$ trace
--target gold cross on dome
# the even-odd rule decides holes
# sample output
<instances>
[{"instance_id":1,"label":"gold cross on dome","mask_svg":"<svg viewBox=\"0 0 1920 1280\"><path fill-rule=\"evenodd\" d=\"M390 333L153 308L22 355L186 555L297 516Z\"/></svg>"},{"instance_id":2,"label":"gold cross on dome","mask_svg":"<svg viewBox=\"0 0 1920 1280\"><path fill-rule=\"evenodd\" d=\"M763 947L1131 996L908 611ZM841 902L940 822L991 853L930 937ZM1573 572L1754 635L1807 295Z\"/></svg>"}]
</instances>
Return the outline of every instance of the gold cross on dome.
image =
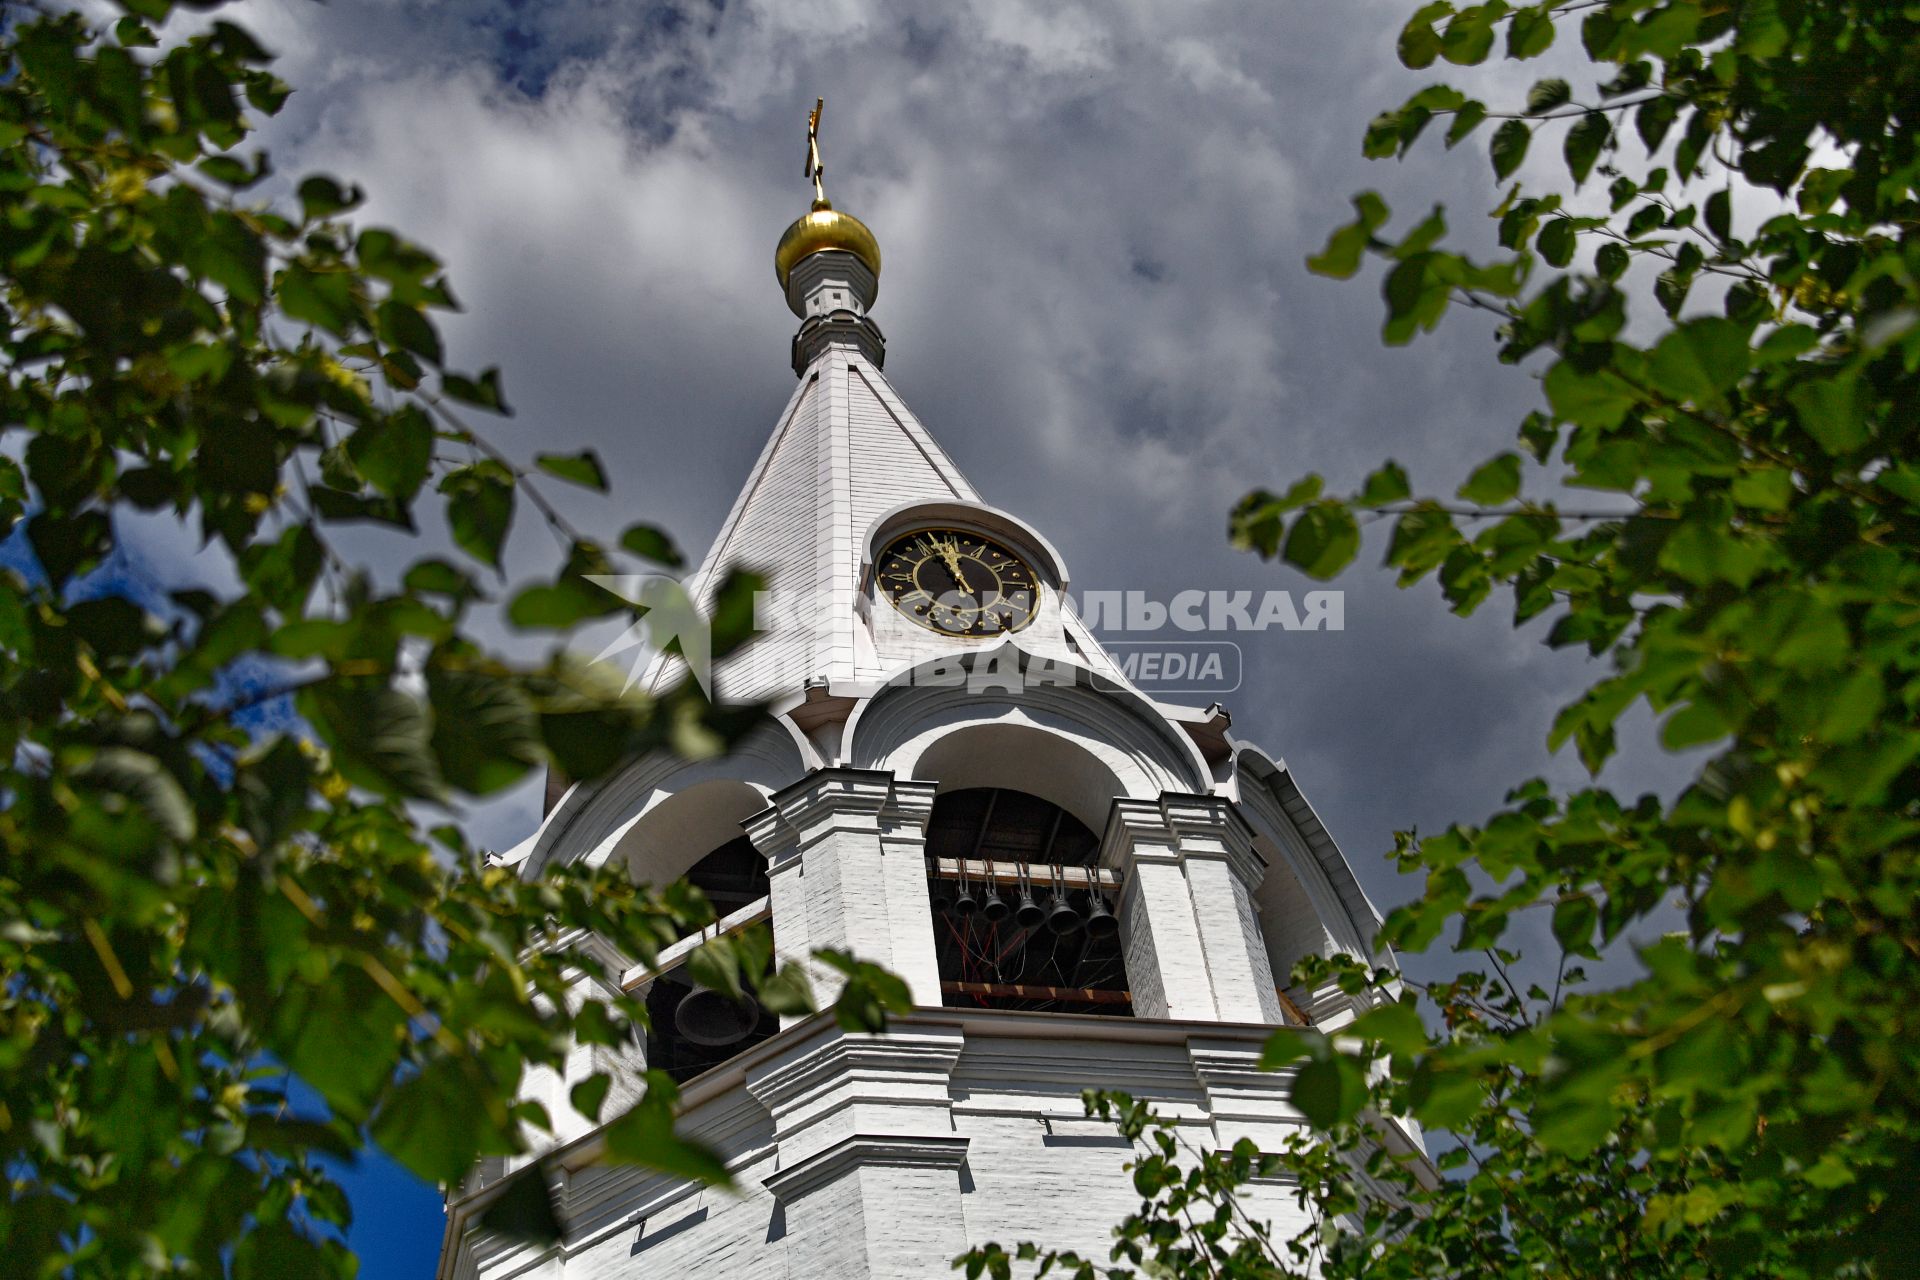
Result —
<instances>
[{"instance_id":1,"label":"gold cross on dome","mask_svg":"<svg viewBox=\"0 0 1920 1280\"><path fill-rule=\"evenodd\" d=\"M824 97L816 98L816 104L810 113L808 123L808 151L805 174L812 182L815 190L814 206L817 210L831 207L824 194L823 182L824 166L821 160L818 139L819 125L824 106Z\"/></svg>"}]
</instances>

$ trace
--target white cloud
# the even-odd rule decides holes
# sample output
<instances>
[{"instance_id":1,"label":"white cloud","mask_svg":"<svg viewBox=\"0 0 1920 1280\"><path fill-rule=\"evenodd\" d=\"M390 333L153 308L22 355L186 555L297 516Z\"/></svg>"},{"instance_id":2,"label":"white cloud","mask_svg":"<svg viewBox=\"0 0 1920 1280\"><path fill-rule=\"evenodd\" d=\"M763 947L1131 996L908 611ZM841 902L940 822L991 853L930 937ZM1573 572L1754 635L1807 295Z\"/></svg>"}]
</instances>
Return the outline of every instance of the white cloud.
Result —
<instances>
[{"instance_id":1,"label":"white cloud","mask_svg":"<svg viewBox=\"0 0 1920 1280\"><path fill-rule=\"evenodd\" d=\"M791 387L786 346L792 327L770 270L774 239L807 198L800 174L805 110L824 93L829 194L876 228L886 260L876 318L889 334L889 375L992 500L1028 516L1064 549L1080 587L1305 586L1298 576L1226 549L1225 509L1244 489L1320 469L1342 485L1392 455L1433 488L1451 488L1473 461L1505 447L1534 393L1523 374L1495 366L1485 326L1466 318L1403 351L1382 350L1375 287L1313 278L1302 267L1361 187L1380 187L1405 217L1445 198L1462 233L1483 238L1492 185L1483 153L1424 146L1407 162L1369 165L1356 152L1367 119L1441 73L1406 74L1392 64L1401 3L1019 4L989 0L902 11L867 0L633 6L597 2L432 4L418 0L285 0L253 15L299 93L268 135L283 175L322 168L366 185L371 218L405 229L444 255L468 312L449 331L464 364L501 363L519 415L497 433L515 450L593 444L616 474L614 499L564 494L570 512L602 532L651 518L697 552L713 533ZM1406 894L1375 859L1394 828L1482 817L1510 783L1541 765L1539 743L1553 709L1588 673L1508 629L1504 602L1463 624L1363 567L1348 576L1348 632L1274 638L1248 654L1253 684L1233 698L1236 726L1296 763L1378 901ZM532 814L529 796L485 819L500 835ZM545 554L539 533L523 521L516 564Z\"/></svg>"}]
</instances>

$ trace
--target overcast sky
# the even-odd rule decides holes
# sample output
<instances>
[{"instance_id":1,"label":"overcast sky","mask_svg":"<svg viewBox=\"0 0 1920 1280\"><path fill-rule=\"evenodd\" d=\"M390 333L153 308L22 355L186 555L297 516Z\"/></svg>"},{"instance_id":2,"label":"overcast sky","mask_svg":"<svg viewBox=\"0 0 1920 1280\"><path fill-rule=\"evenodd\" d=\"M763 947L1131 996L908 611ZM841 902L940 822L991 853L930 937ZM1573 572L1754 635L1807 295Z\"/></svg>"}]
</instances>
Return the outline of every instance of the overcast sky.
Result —
<instances>
[{"instance_id":1,"label":"overcast sky","mask_svg":"<svg viewBox=\"0 0 1920 1280\"><path fill-rule=\"evenodd\" d=\"M875 318L888 334L887 376L990 501L1031 521L1064 553L1078 589L1288 588L1318 585L1226 547L1226 514L1240 493L1319 470L1338 488L1395 457L1424 489L1450 492L1474 463L1506 447L1538 392L1529 372L1498 366L1488 325L1463 315L1406 349L1382 347L1377 277L1331 283L1303 268L1362 188L1380 189L1403 218L1445 201L1457 228L1483 239L1495 194L1482 140L1449 154L1432 138L1404 163L1360 159L1366 120L1438 75L1400 70L1392 51L1408 0L1265 0L1212 4L988 0L911 6L832 0L646 6L578 0L459 3L288 0L249 12L297 93L268 136L283 176L324 169L366 187L369 219L398 227L443 255L467 314L450 326L451 349L466 366L499 363L517 415L494 434L511 451L592 445L614 473L615 499L571 501L579 521L609 537L636 518L662 523L697 557L714 534L793 385L787 346L793 327L770 268L779 231L805 207L804 117L816 94L828 98L823 137L829 195L875 229L885 260ZM1540 624L1515 634L1504 596L1468 622L1448 616L1435 589L1395 590L1375 532L1361 566L1344 577L1346 631L1245 636L1246 686L1227 698L1236 732L1285 757L1382 909L1413 893L1382 859L1395 830L1483 819L1511 784L1540 772L1577 782L1577 766L1543 752L1551 714L1596 672L1580 658L1546 652ZM439 1243L433 1198L398 1195L362 1198L368 1277L423 1275ZM531 790L474 818L481 841L505 847L532 829L538 800ZM1629 791L1670 785L1673 763L1651 755L1613 781ZM544 550L523 528L519 564Z\"/></svg>"}]
</instances>

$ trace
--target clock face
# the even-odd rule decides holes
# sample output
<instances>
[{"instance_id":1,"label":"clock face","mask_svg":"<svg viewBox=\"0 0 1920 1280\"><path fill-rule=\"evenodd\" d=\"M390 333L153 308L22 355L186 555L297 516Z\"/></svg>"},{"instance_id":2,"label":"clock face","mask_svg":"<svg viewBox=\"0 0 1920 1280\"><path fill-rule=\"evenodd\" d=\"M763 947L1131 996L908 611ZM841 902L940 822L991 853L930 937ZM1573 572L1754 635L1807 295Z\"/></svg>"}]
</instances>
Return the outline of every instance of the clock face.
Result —
<instances>
[{"instance_id":1,"label":"clock face","mask_svg":"<svg viewBox=\"0 0 1920 1280\"><path fill-rule=\"evenodd\" d=\"M876 574L878 587L904 615L925 627L951 636L986 637L1017 631L1032 621L1039 599L1039 583L1031 567L1016 554L991 538L964 530L928 529L905 534L893 541L880 555Z\"/></svg>"}]
</instances>

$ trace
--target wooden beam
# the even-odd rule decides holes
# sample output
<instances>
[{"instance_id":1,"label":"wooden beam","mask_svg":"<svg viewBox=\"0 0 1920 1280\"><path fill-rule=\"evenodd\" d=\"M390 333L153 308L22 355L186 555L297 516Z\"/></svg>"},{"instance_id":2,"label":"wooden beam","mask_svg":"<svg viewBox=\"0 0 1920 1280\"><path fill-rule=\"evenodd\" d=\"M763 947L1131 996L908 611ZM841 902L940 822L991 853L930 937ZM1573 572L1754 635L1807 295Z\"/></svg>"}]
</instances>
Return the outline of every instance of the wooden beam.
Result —
<instances>
[{"instance_id":1,"label":"wooden beam","mask_svg":"<svg viewBox=\"0 0 1920 1280\"><path fill-rule=\"evenodd\" d=\"M762 897L695 933L679 939L661 950L653 966L635 965L621 976L621 989L630 992L677 967L700 945L718 937L733 933L750 925L770 918L770 895Z\"/></svg>"},{"instance_id":2,"label":"wooden beam","mask_svg":"<svg viewBox=\"0 0 1920 1280\"><path fill-rule=\"evenodd\" d=\"M1070 1001L1083 1003L1128 1005L1132 1003L1131 992L1092 988L1072 988L1025 984L990 983L943 980L941 986L942 994L983 996L989 998Z\"/></svg>"},{"instance_id":3,"label":"wooden beam","mask_svg":"<svg viewBox=\"0 0 1920 1280\"><path fill-rule=\"evenodd\" d=\"M1029 878L1035 888L1046 889L1053 887L1055 871L1059 871L1061 883L1069 890L1082 890L1097 887L1109 893L1117 893L1123 884L1119 873L1111 869L999 860L943 858L927 858L929 875L936 879L956 881L964 878L975 882L1013 885Z\"/></svg>"}]
</instances>

